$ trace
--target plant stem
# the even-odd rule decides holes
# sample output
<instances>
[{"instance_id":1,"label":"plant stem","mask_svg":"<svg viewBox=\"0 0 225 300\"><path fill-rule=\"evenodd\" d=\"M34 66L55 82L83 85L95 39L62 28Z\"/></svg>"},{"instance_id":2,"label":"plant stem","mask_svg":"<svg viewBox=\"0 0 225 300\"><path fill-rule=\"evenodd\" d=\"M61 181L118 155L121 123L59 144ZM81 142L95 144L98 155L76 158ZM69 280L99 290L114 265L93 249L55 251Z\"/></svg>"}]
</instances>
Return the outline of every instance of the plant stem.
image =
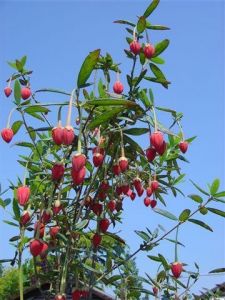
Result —
<instances>
[{"instance_id":1,"label":"plant stem","mask_svg":"<svg viewBox=\"0 0 225 300\"><path fill-rule=\"evenodd\" d=\"M22 243L24 235L24 229L22 228L20 233L21 239L20 239L21 241L18 248L19 254L18 264L19 272L19 286L20 296L20 300L23 300L24 299L23 290L23 273L22 256L23 248Z\"/></svg>"}]
</instances>

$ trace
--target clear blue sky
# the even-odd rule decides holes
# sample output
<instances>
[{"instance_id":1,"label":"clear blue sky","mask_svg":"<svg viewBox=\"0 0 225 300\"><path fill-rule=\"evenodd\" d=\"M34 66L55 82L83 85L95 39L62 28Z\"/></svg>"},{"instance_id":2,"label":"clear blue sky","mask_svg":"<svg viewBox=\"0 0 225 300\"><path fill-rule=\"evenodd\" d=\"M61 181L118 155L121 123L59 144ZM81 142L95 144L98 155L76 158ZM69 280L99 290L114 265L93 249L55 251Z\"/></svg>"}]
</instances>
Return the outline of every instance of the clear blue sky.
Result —
<instances>
[{"instance_id":1,"label":"clear blue sky","mask_svg":"<svg viewBox=\"0 0 225 300\"><path fill-rule=\"evenodd\" d=\"M183 125L187 138L197 134L198 138L191 146L187 156L191 163L182 165L187 176L203 186L217 177L221 178L224 190L224 49L224 1L180 1L163 1L149 20L154 24L168 25L173 30L162 32L153 32L151 37L153 44L164 38L171 39L171 45L162 57L167 61L162 69L172 83L168 91L157 85L152 85L157 103L173 108L184 113ZM122 62L121 68L124 74L131 69L130 62L124 58L123 49L128 46L125 41L125 27L111 23L117 19L126 19L135 21L136 15L141 15L150 1L4 1L0 0L0 16L1 22L0 33L1 39L0 62L0 91L5 88L5 79L9 77L11 71L5 62L25 55L28 55L28 66L33 69L32 90L44 87L54 87L69 91L73 88L81 62L89 51L99 48L104 52L109 51L116 61ZM185 224L180 232L180 241L187 245L180 252L180 260L193 265L194 261L198 262L203 274L215 268L225 266L225 240L224 219L210 215L203 218L215 229L213 234L190 224ZM139 240L133 232L134 229L142 230L147 226L152 229L160 223L169 229L173 223L165 220L144 207L141 199L134 202L125 201L124 220L121 233L133 251L139 246ZM5 189L8 185L7 179L16 180L16 176L22 176L23 170L19 168L16 162L20 150L0 142L0 181ZM10 256L13 250L8 245L8 238L14 231L1 221L0 258ZM167 197L168 209L178 214L183 208L196 206L190 200L181 197L175 198L171 195ZM198 291L204 286L209 288L225 280L224 275L211 277L202 277L194 290ZM0 110L0 128L5 127L7 115L13 104L2 95ZM154 276L155 267L143 254L136 260L141 273L148 272ZM163 253L169 261L173 261L173 245L164 242L153 253ZM187 182L182 186L186 194L194 193L194 188ZM53 94L47 98L56 101L61 98ZM6 218L1 209L0 220ZM47 96L43 95L40 100L45 102ZM18 135L17 140L25 138ZM219 209L225 209L220 204Z\"/></svg>"}]
</instances>

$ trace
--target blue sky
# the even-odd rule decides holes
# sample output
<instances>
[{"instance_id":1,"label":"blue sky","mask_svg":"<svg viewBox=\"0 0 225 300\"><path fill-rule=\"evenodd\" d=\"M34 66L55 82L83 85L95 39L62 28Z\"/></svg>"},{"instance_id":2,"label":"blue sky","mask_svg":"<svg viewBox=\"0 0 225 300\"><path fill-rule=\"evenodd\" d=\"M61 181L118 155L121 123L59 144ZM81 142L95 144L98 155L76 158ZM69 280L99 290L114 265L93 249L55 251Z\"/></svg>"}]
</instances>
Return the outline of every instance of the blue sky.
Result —
<instances>
[{"instance_id":1,"label":"blue sky","mask_svg":"<svg viewBox=\"0 0 225 300\"><path fill-rule=\"evenodd\" d=\"M218 176L224 190L224 59L224 1L162 1L150 19L151 23L167 25L172 29L166 32L153 32L150 37L152 42L156 43L164 38L169 38L171 42L170 46L162 56L167 62L161 68L172 83L168 91L157 85L150 85L153 89L157 104L175 109L184 113L183 127L187 137L198 136L186 155L191 164L182 164L188 180L182 187L186 194L196 192L188 181L189 177L204 187ZM0 1L1 37L0 64L0 90L4 89L6 80L12 72L5 62L26 55L28 56L28 67L34 70L31 83L33 90L45 87L53 87L72 91L82 61L90 50L101 48L103 53L110 52L115 61L121 62L122 80L125 81L125 74L131 70L130 61L124 58L123 48L127 48L125 26L113 24L113 20L120 19L135 21L136 15L141 15L150 1L127 1ZM180 232L180 240L187 245L180 252L179 259L191 265L195 261L199 263L202 275L213 269L225 265L224 220L209 214L203 218L215 229L213 234L190 224L185 224ZM124 223L120 227L122 236L125 237L132 250L137 248L140 241L133 232L136 229L142 230L147 226L152 229L160 223L169 228L173 225L172 221L167 221L144 207L141 199L134 202L126 201L124 208ZM6 189L8 178L15 180L17 175L22 176L23 170L17 166L16 159L21 150L0 142L0 181ZM193 209L195 205L190 200L180 197L175 198L171 195L167 197L168 209L178 214L184 208L189 207ZM13 249L8 247L8 239L13 229L1 222L1 237L0 241L1 259L11 254ZM193 291L197 291L204 287L210 287L225 280L224 275L211 277L202 276ZM13 104L2 95L0 113L0 128L5 128L7 115ZM141 273L149 272L152 276L157 268L142 254L136 260ZM160 248L152 253L164 253L169 261L173 261L173 245L163 242ZM38 99L46 103L46 99L57 101L63 98L53 94L47 98L44 94ZM0 210L0 221L5 217L5 213ZM160 115L161 120L165 121L164 115ZM17 136L17 140L23 139L23 136ZM221 209L225 208L221 205L217 205Z\"/></svg>"}]
</instances>

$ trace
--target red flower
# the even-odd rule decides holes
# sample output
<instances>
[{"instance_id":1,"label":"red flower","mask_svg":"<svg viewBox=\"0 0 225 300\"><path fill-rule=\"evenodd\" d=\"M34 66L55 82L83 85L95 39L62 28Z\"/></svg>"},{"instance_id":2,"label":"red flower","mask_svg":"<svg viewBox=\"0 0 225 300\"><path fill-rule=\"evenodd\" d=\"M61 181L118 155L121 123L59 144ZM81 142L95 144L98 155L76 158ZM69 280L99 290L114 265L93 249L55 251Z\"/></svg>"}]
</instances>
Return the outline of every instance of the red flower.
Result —
<instances>
[{"instance_id":1,"label":"red flower","mask_svg":"<svg viewBox=\"0 0 225 300\"><path fill-rule=\"evenodd\" d=\"M17 191L17 196L18 202L21 206L25 206L29 199L30 195L30 188L26 186L22 186L18 188Z\"/></svg>"},{"instance_id":2,"label":"red flower","mask_svg":"<svg viewBox=\"0 0 225 300\"><path fill-rule=\"evenodd\" d=\"M84 154L78 153L76 154L72 157L72 167L74 171L78 171L84 167L86 163L86 156Z\"/></svg>"},{"instance_id":3,"label":"red flower","mask_svg":"<svg viewBox=\"0 0 225 300\"><path fill-rule=\"evenodd\" d=\"M73 182L75 185L79 185L83 183L84 179L85 179L86 169L84 166L83 168L78 171L74 171L73 168L71 173L73 181Z\"/></svg>"},{"instance_id":4,"label":"red flower","mask_svg":"<svg viewBox=\"0 0 225 300\"><path fill-rule=\"evenodd\" d=\"M4 92L6 97L9 97L11 95L12 91L11 87L7 86L9 87L5 87Z\"/></svg>"}]
</instances>

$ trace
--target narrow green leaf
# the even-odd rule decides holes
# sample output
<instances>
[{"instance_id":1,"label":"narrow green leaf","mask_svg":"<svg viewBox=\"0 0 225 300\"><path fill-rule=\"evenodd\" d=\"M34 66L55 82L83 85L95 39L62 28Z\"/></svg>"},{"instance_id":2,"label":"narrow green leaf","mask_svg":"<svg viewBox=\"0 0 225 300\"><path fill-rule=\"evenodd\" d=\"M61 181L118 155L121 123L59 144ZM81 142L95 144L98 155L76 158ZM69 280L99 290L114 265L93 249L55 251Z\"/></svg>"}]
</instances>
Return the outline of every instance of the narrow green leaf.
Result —
<instances>
[{"instance_id":1,"label":"narrow green leaf","mask_svg":"<svg viewBox=\"0 0 225 300\"><path fill-rule=\"evenodd\" d=\"M20 236L15 236L11 238L10 237L9 241L12 242L16 241L20 239Z\"/></svg>"},{"instance_id":2,"label":"narrow green leaf","mask_svg":"<svg viewBox=\"0 0 225 300\"><path fill-rule=\"evenodd\" d=\"M177 243L179 245L185 247L185 245L178 241L172 239L166 238L164 239L175 244Z\"/></svg>"},{"instance_id":3,"label":"narrow green leaf","mask_svg":"<svg viewBox=\"0 0 225 300\"><path fill-rule=\"evenodd\" d=\"M14 96L16 104L19 105L21 101L21 89L20 84L18 80L15 80L14 87Z\"/></svg>"},{"instance_id":4,"label":"narrow green leaf","mask_svg":"<svg viewBox=\"0 0 225 300\"><path fill-rule=\"evenodd\" d=\"M213 196L216 198L218 198L225 197L225 191L223 191L218 193L217 193Z\"/></svg>"},{"instance_id":5,"label":"narrow green leaf","mask_svg":"<svg viewBox=\"0 0 225 300\"><path fill-rule=\"evenodd\" d=\"M183 210L179 217L179 221L184 222L189 218L191 212L190 209L187 209Z\"/></svg>"},{"instance_id":6,"label":"narrow green leaf","mask_svg":"<svg viewBox=\"0 0 225 300\"><path fill-rule=\"evenodd\" d=\"M89 222L90 221L86 219L84 220L79 223L75 225L75 229L78 230L80 230L84 228Z\"/></svg>"},{"instance_id":7,"label":"narrow green leaf","mask_svg":"<svg viewBox=\"0 0 225 300\"><path fill-rule=\"evenodd\" d=\"M154 25L148 24L147 23L146 28L153 30L170 30L170 28L166 26L162 25Z\"/></svg>"},{"instance_id":8,"label":"narrow green leaf","mask_svg":"<svg viewBox=\"0 0 225 300\"><path fill-rule=\"evenodd\" d=\"M165 63L164 59L163 59L159 57L154 57L150 59L152 60L151 61L157 64L164 64Z\"/></svg>"},{"instance_id":9,"label":"narrow green leaf","mask_svg":"<svg viewBox=\"0 0 225 300\"><path fill-rule=\"evenodd\" d=\"M176 220L178 220L176 216L169 212L168 211L157 208L154 208L154 210L155 212L164 216L172 220L178 221Z\"/></svg>"},{"instance_id":10,"label":"narrow green leaf","mask_svg":"<svg viewBox=\"0 0 225 300\"><path fill-rule=\"evenodd\" d=\"M14 197L13 202L13 209L14 215L17 221L18 220L19 222L20 216L20 209L17 201Z\"/></svg>"},{"instance_id":11,"label":"narrow green leaf","mask_svg":"<svg viewBox=\"0 0 225 300\"><path fill-rule=\"evenodd\" d=\"M14 135L18 132L21 127L23 123L23 121L19 120L17 121L15 121L11 127L13 131Z\"/></svg>"},{"instance_id":12,"label":"narrow green leaf","mask_svg":"<svg viewBox=\"0 0 225 300\"><path fill-rule=\"evenodd\" d=\"M7 220L3 220L3 222L7 224L15 227L19 227L19 224L17 224L13 222Z\"/></svg>"},{"instance_id":13,"label":"narrow green leaf","mask_svg":"<svg viewBox=\"0 0 225 300\"><path fill-rule=\"evenodd\" d=\"M125 20L117 20L112 23L122 24L129 25L133 27L135 27L135 24Z\"/></svg>"},{"instance_id":14,"label":"narrow green leaf","mask_svg":"<svg viewBox=\"0 0 225 300\"><path fill-rule=\"evenodd\" d=\"M208 196L211 196L209 194L200 187L195 183L191 180L190 180L195 187L202 193Z\"/></svg>"},{"instance_id":15,"label":"narrow green leaf","mask_svg":"<svg viewBox=\"0 0 225 300\"><path fill-rule=\"evenodd\" d=\"M203 201L203 199L198 195L194 194L190 194L189 196L188 194L188 197L198 203L202 203Z\"/></svg>"},{"instance_id":16,"label":"narrow green leaf","mask_svg":"<svg viewBox=\"0 0 225 300\"><path fill-rule=\"evenodd\" d=\"M33 148L33 144L28 142L18 142L14 144L17 146L25 147L32 148Z\"/></svg>"},{"instance_id":17,"label":"narrow green leaf","mask_svg":"<svg viewBox=\"0 0 225 300\"><path fill-rule=\"evenodd\" d=\"M146 19L154 10L155 10L158 5L160 1L161 0L153 0L149 6L148 6L143 15Z\"/></svg>"},{"instance_id":18,"label":"narrow green leaf","mask_svg":"<svg viewBox=\"0 0 225 300\"><path fill-rule=\"evenodd\" d=\"M223 217L225 217L225 211L222 211L218 209L212 208L207 207L208 210L213 213L219 215Z\"/></svg>"},{"instance_id":19,"label":"narrow green leaf","mask_svg":"<svg viewBox=\"0 0 225 300\"><path fill-rule=\"evenodd\" d=\"M143 149L139 146L139 144L129 137L130 136L124 135L124 144L127 143L131 145L134 150L143 155L144 155Z\"/></svg>"},{"instance_id":20,"label":"narrow green leaf","mask_svg":"<svg viewBox=\"0 0 225 300\"><path fill-rule=\"evenodd\" d=\"M98 49L89 53L89 54L85 59L82 65L78 76L77 83L78 88L81 88L86 82L87 81L96 65L99 58L100 53L100 49Z\"/></svg>"},{"instance_id":21,"label":"narrow green leaf","mask_svg":"<svg viewBox=\"0 0 225 300\"><path fill-rule=\"evenodd\" d=\"M202 221L194 219L188 219L189 222L196 224L212 232L213 232L212 228L208 225Z\"/></svg>"},{"instance_id":22,"label":"narrow green leaf","mask_svg":"<svg viewBox=\"0 0 225 300\"><path fill-rule=\"evenodd\" d=\"M147 233L146 233L143 231L139 231L135 230L135 233L145 241L147 242L151 239L150 238Z\"/></svg>"},{"instance_id":23,"label":"narrow green leaf","mask_svg":"<svg viewBox=\"0 0 225 300\"><path fill-rule=\"evenodd\" d=\"M82 264L83 267L88 270L94 273L98 274L102 274L101 271L98 270L93 268L90 266L86 264Z\"/></svg>"},{"instance_id":24,"label":"narrow green leaf","mask_svg":"<svg viewBox=\"0 0 225 300\"><path fill-rule=\"evenodd\" d=\"M41 114L34 112L30 112L26 111L26 113L35 118L42 121L43 123L45 121L43 117L39 115Z\"/></svg>"},{"instance_id":25,"label":"narrow green leaf","mask_svg":"<svg viewBox=\"0 0 225 300\"><path fill-rule=\"evenodd\" d=\"M89 129L93 129L102 124L112 119L113 118L115 118L118 114L124 110L124 107L120 107L118 108L114 108L114 109L104 113L96 117L89 123L88 127Z\"/></svg>"},{"instance_id":26,"label":"narrow green leaf","mask_svg":"<svg viewBox=\"0 0 225 300\"><path fill-rule=\"evenodd\" d=\"M27 56L23 56L20 60L20 62L22 66L22 69L25 65L27 60Z\"/></svg>"},{"instance_id":27,"label":"narrow green leaf","mask_svg":"<svg viewBox=\"0 0 225 300\"><path fill-rule=\"evenodd\" d=\"M210 273L224 273L225 272L225 268L216 268L218 269L214 269L209 272Z\"/></svg>"},{"instance_id":28,"label":"narrow green leaf","mask_svg":"<svg viewBox=\"0 0 225 300\"><path fill-rule=\"evenodd\" d=\"M146 18L143 16L141 16L138 21L137 25L137 29L138 33L141 33L145 30L146 26Z\"/></svg>"},{"instance_id":29,"label":"narrow green leaf","mask_svg":"<svg viewBox=\"0 0 225 300\"><path fill-rule=\"evenodd\" d=\"M218 178L214 180L210 188L210 194L214 196L218 190L220 185L220 181Z\"/></svg>"},{"instance_id":30,"label":"narrow green leaf","mask_svg":"<svg viewBox=\"0 0 225 300\"><path fill-rule=\"evenodd\" d=\"M148 128L129 128L131 129L127 129L123 131L125 133L129 135L133 135L137 136L142 135L150 131L149 130Z\"/></svg>"},{"instance_id":31,"label":"narrow green leaf","mask_svg":"<svg viewBox=\"0 0 225 300\"><path fill-rule=\"evenodd\" d=\"M37 113L39 112L44 113L48 113L50 110L46 107L45 107L38 105L31 105L33 106L26 107L24 110L24 112L29 113Z\"/></svg>"},{"instance_id":32,"label":"narrow green leaf","mask_svg":"<svg viewBox=\"0 0 225 300\"><path fill-rule=\"evenodd\" d=\"M148 255L147 257L152 260L154 261L161 262L161 260L158 256L154 256Z\"/></svg>"},{"instance_id":33,"label":"narrow green leaf","mask_svg":"<svg viewBox=\"0 0 225 300\"><path fill-rule=\"evenodd\" d=\"M115 282L116 281L120 280L122 278L121 275L115 275L113 276L108 279L108 283L111 284Z\"/></svg>"},{"instance_id":34,"label":"narrow green leaf","mask_svg":"<svg viewBox=\"0 0 225 300\"><path fill-rule=\"evenodd\" d=\"M110 99L103 99L87 101L81 106L93 105L96 106L122 106L120 105L127 107L133 107L138 105L135 102L127 100L121 99L114 99L108 98Z\"/></svg>"},{"instance_id":35,"label":"narrow green leaf","mask_svg":"<svg viewBox=\"0 0 225 300\"><path fill-rule=\"evenodd\" d=\"M157 44L156 44L155 48L155 52L153 56L154 57L158 56L160 54L167 48L169 44L169 40L168 39L164 39L164 40L160 42Z\"/></svg>"}]
</instances>

